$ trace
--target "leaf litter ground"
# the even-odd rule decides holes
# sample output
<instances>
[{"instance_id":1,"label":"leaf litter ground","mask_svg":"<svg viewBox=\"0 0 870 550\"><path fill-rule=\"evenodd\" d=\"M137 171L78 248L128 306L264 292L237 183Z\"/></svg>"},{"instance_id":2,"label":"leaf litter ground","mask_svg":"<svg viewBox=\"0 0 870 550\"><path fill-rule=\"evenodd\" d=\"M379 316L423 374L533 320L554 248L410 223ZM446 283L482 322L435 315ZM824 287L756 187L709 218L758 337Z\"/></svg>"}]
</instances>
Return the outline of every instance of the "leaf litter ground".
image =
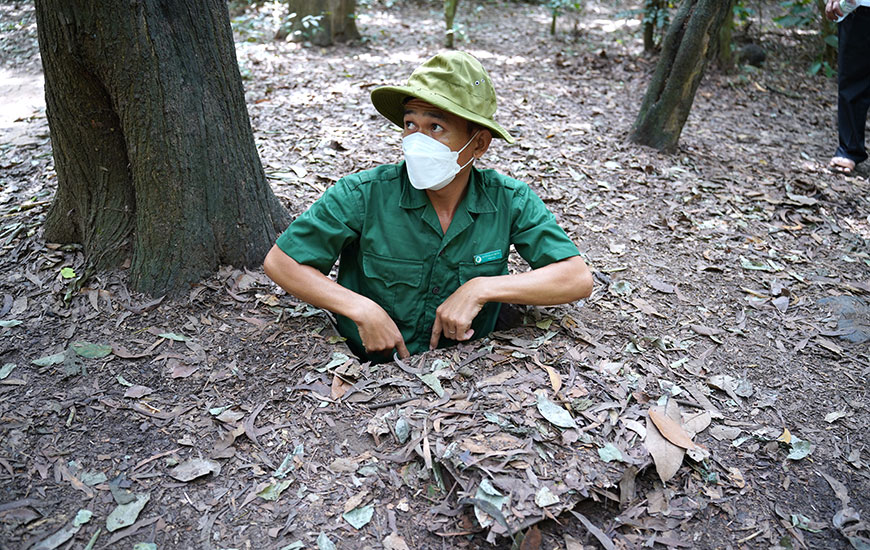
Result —
<instances>
[{"instance_id":1,"label":"leaf litter ground","mask_svg":"<svg viewBox=\"0 0 870 550\"><path fill-rule=\"evenodd\" d=\"M845 179L823 169L834 139L834 83L801 75L799 64L810 57L808 44L762 24L754 36L770 50L765 70L707 75L675 156L631 146L624 141L654 62L640 54L638 27L604 5L590 4L579 18L564 17L558 38L547 36L548 14L544 8L515 4L467 6L461 20L462 46L484 60L500 93L499 119L521 140L516 147L494 146L486 164L529 182L555 212L595 271L596 291L580 305L520 310L516 326L471 344L381 366L359 365L335 336L325 316L278 291L261 272L225 268L181 297L156 299L127 291L124 271L89 276L78 248L44 243L39 229L56 182L42 107L33 8L7 3L2 9L4 96L16 99L4 113L0 157L2 343L0 377L0 546L7 548L127 547L194 548L428 548L483 546L537 548L862 548L868 535L867 398L870 261L866 171ZM367 8L358 21L366 42L323 50L270 41L270 15L264 10L236 14L237 48L258 146L273 189L296 215L340 175L399 159L398 133L377 115L367 99L372 85L400 82L414 65L439 50L441 15L426 4Z\"/></svg>"}]
</instances>

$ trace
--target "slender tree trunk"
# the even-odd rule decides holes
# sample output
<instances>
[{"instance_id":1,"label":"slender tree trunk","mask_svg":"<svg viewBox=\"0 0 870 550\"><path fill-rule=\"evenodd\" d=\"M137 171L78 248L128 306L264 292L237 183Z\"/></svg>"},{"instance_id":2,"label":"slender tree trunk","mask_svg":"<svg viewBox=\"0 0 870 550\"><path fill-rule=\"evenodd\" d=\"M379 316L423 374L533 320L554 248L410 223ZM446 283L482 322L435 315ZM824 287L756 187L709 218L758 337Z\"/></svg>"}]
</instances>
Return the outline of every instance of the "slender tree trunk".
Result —
<instances>
[{"instance_id":1,"label":"slender tree trunk","mask_svg":"<svg viewBox=\"0 0 870 550\"><path fill-rule=\"evenodd\" d=\"M718 33L727 13L730 13L730 3L719 0L684 0L669 27L663 44L662 53L641 105L640 111L632 129L630 138L633 142L650 146L663 151L672 151L676 149L680 134L691 109L695 94L709 60L715 49Z\"/></svg>"},{"instance_id":2,"label":"slender tree trunk","mask_svg":"<svg viewBox=\"0 0 870 550\"><path fill-rule=\"evenodd\" d=\"M445 45L448 48L454 48L454 22L459 0L444 0L444 10L446 26Z\"/></svg>"},{"instance_id":3,"label":"slender tree trunk","mask_svg":"<svg viewBox=\"0 0 870 550\"><path fill-rule=\"evenodd\" d=\"M838 34L837 23L830 20L825 16L825 0L816 0L816 5L820 14L820 58L822 62L827 62L829 67L836 67L838 55L838 49L828 42L827 38L832 36L837 38Z\"/></svg>"},{"instance_id":4,"label":"slender tree trunk","mask_svg":"<svg viewBox=\"0 0 870 550\"><path fill-rule=\"evenodd\" d=\"M667 0L645 0L643 23L643 43L645 52L651 52L655 50L657 46L656 39L656 32L662 24L666 23L667 17Z\"/></svg>"},{"instance_id":5,"label":"slender tree trunk","mask_svg":"<svg viewBox=\"0 0 870 550\"><path fill-rule=\"evenodd\" d=\"M276 38L283 38L287 36L294 41L307 41L319 46L329 46L335 43L359 39L360 35L356 26L356 18L355 14L356 0L289 0L289 10L293 16L283 30L279 32Z\"/></svg>"},{"instance_id":6,"label":"slender tree trunk","mask_svg":"<svg viewBox=\"0 0 870 550\"><path fill-rule=\"evenodd\" d=\"M266 182L253 139L236 58L226 3L222 0L134 0L121 4L92 0L36 0L39 45L45 74L47 115L58 179L57 193L45 223L45 238L55 242L81 242L93 268L107 268L131 256L131 282L136 289L154 294L183 289L222 264L257 266L289 218Z\"/></svg>"},{"instance_id":7,"label":"slender tree trunk","mask_svg":"<svg viewBox=\"0 0 870 550\"><path fill-rule=\"evenodd\" d=\"M732 70L734 66L734 58L732 48L734 24L734 15L733 11L736 0L730 0L730 8L720 29L718 36L718 43L716 56L717 64L722 70L727 72Z\"/></svg>"}]
</instances>

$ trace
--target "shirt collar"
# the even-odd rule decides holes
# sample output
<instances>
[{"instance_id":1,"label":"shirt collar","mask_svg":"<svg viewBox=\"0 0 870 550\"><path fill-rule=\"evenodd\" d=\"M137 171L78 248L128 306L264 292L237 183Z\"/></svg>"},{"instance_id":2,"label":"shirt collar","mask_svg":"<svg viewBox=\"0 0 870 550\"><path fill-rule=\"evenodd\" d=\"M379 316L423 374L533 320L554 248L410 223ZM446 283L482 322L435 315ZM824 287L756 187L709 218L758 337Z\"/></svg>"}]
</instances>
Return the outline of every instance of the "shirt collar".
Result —
<instances>
[{"instance_id":1,"label":"shirt collar","mask_svg":"<svg viewBox=\"0 0 870 550\"><path fill-rule=\"evenodd\" d=\"M483 183L483 177L479 169L472 166L469 183L468 192L463 202L466 209L471 213L490 213L498 211L495 204L490 197ZM399 203L400 207L407 209L414 209L423 207L429 204L428 197L424 191L415 188L410 184L403 160L399 167L402 192Z\"/></svg>"}]
</instances>

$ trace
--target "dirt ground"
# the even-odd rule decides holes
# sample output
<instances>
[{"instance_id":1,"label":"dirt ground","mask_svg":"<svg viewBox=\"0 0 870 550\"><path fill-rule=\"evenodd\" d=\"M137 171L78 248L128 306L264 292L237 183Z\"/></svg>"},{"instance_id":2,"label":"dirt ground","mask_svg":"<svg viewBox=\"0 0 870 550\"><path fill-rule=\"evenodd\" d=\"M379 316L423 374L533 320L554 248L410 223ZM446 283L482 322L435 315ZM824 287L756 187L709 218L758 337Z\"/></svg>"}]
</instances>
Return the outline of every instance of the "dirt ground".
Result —
<instances>
[{"instance_id":1,"label":"dirt ground","mask_svg":"<svg viewBox=\"0 0 870 550\"><path fill-rule=\"evenodd\" d=\"M625 14L641 2L589 2L581 15L564 15L553 37L546 8L527 4L477 1L459 5L457 46L477 56L489 70L499 95L497 118L518 140L517 146L495 144L483 163L529 183L555 213L594 271L597 286L589 299L568 306L524 310L519 326L468 345L381 367L358 364L334 335L324 314L285 295L258 270L225 268L179 297L150 297L128 290L124 270L82 278L86 262L78 246L44 242L40 228L56 184L44 106L33 7L25 1L0 3L0 267L0 548L415 548L516 548L868 549L870 502L867 380L870 373L870 199L866 167L846 178L824 168L835 146L836 83L804 72L814 54L810 36L772 26L777 4L769 3L737 39L761 44L768 54L762 69L710 70L698 92L678 153L670 156L632 145L626 138L656 59L643 53L637 18ZM360 8L361 42L323 49L272 40L279 4L234 14L239 62L261 159L274 190L295 216L341 175L400 159L399 132L377 114L367 98L373 85L401 83L417 64L440 50L442 22L435 3L373 3ZM695 461L670 443L680 434L653 423L647 410L667 400L675 422L711 454ZM649 451L658 433L669 462L680 469L664 484ZM574 427L556 427L542 401L572 414Z\"/></svg>"}]
</instances>

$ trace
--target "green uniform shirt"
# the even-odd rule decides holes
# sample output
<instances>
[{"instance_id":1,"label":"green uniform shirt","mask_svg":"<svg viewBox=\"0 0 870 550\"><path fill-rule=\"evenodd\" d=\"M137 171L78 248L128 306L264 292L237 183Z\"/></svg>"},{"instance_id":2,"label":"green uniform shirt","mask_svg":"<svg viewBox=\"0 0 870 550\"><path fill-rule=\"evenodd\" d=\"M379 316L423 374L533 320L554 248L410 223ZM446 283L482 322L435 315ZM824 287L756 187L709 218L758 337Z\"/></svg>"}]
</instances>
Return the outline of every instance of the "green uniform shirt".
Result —
<instances>
[{"instance_id":1,"label":"green uniform shirt","mask_svg":"<svg viewBox=\"0 0 870 550\"><path fill-rule=\"evenodd\" d=\"M401 332L409 352L415 355L428 349L436 308L462 284L475 277L506 275L510 244L534 269L579 254L578 250L540 199L526 184L492 171L472 168L468 191L445 234L442 230L436 213L425 192L411 187L403 164L382 166L343 178L330 188L277 239L277 246L299 263L312 266L327 275L340 255L338 283L373 300L386 310ZM473 322L474 338L481 337L493 331L501 304L489 303L482 309ZM354 352L365 356L356 325L351 320L338 315L338 328ZM456 343L442 336L439 342L449 344Z\"/></svg>"}]
</instances>

